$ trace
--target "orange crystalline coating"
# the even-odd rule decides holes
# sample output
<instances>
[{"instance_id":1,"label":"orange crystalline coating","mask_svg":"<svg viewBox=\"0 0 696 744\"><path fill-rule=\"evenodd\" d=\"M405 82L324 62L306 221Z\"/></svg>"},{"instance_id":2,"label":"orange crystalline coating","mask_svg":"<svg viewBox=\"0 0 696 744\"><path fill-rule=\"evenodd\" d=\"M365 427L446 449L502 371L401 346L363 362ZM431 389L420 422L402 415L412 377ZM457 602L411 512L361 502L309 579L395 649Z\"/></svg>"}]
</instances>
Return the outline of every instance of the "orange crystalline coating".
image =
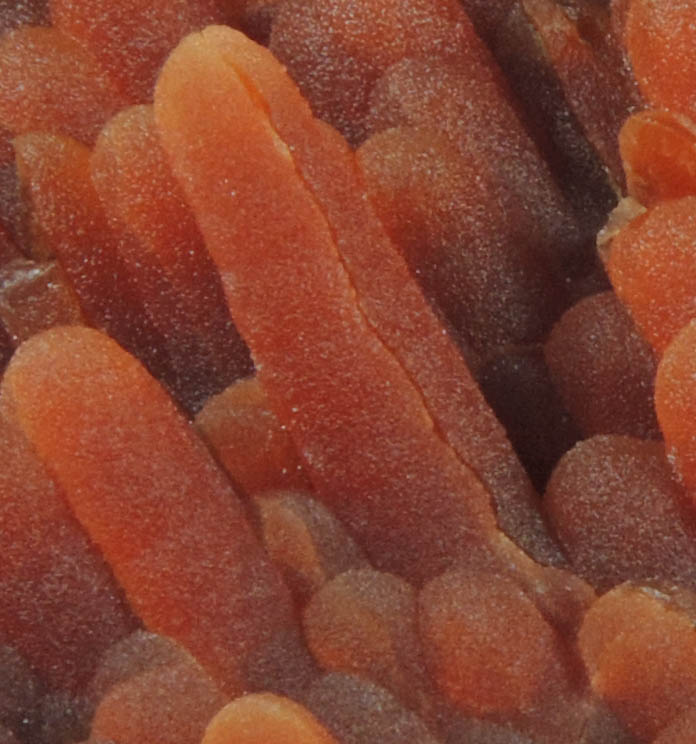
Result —
<instances>
[{"instance_id":1,"label":"orange crystalline coating","mask_svg":"<svg viewBox=\"0 0 696 744\"><path fill-rule=\"evenodd\" d=\"M492 65L490 54L476 35L468 18L459 4L453 0L383 0L371 3L356 3L351 0L293 0L280 5L271 33L270 50L284 65L309 101L315 114L333 125L355 146L365 138L369 94L377 79L392 64L404 58L436 54L445 57L453 57L466 69L473 70ZM418 29L418 33L403 33L409 27Z\"/></svg>"},{"instance_id":2,"label":"orange crystalline coating","mask_svg":"<svg viewBox=\"0 0 696 744\"><path fill-rule=\"evenodd\" d=\"M151 98L156 76L168 53L185 34L221 19L215 13L205 12L205 3L182 0L123 0L117 3L106 0L50 0L52 22L60 31L75 38L90 50L110 76L126 100L131 103L147 102Z\"/></svg>"},{"instance_id":3,"label":"orange crystalline coating","mask_svg":"<svg viewBox=\"0 0 696 744\"><path fill-rule=\"evenodd\" d=\"M412 271L422 284L427 295L469 345L484 356L500 345L533 341L542 337L560 312L561 299L546 261L538 253L528 236L527 223L520 205L507 197L508 191L490 171L488 158L475 150L462 156L453 143L433 128L397 127L370 137L358 150L358 159L365 175L369 195L390 236L403 253Z\"/></svg>"},{"instance_id":4,"label":"orange crystalline coating","mask_svg":"<svg viewBox=\"0 0 696 744\"><path fill-rule=\"evenodd\" d=\"M54 474L77 517L104 554L135 611L149 629L169 635L190 651L228 694L249 688L251 678L267 669L269 648L295 648L298 642L289 592L268 560L246 520L242 504L202 444L161 387L146 372L143 367L108 338L90 329L74 327L50 330L32 338L15 355L2 380L2 393L12 406L13 417ZM302 676L302 652L297 652L297 664L280 670L277 678L258 679L257 684L273 687Z\"/></svg>"},{"instance_id":5,"label":"orange crystalline coating","mask_svg":"<svg viewBox=\"0 0 696 744\"><path fill-rule=\"evenodd\" d=\"M656 734L677 717L691 708L696 694L696 637L692 611L687 611L679 605L694 606L695 595L684 592L685 597L672 597L657 590L634 587L627 583L602 596L587 614L580 633L579 642L591 679L593 689L605 700L640 741L652 741Z\"/></svg>"},{"instance_id":6,"label":"orange crystalline coating","mask_svg":"<svg viewBox=\"0 0 696 744\"><path fill-rule=\"evenodd\" d=\"M692 321L689 325L685 326L667 348L659 365L655 386L655 402L658 420L664 436L668 456L689 491L696 489L696 444L693 433L693 424L696 413L696 323Z\"/></svg>"},{"instance_id":7,"label":"orange crystalline coating","mask_svg":"<svg viewBox=\"0 0 696 744\"><path fill-rule=\"evenodd\" d=\"M545 345L545 356L552 379L574 419L585 436L597 434L624 434L644 438L660 438L653 406L653 386L657 363L651 348L639 334L632 320L613 292L604 292L582 299L566 312L554 327Z\"/></svg>"},{"instance_id":8,"label":"orange crystalline coating","mask_svg":"<svg viewBox=\"0 0 696 744\"><path fill-rule=\"evenodd\" d=\"M256 376L232 383L224 392L209 399L196 417L195 424L199 432L234 482L248 494L254 494L272 488L307 488L309 483L298 457L297 451L288 433L271 410L264 390Z\"/></svg>"},{"instance_id":9,"label":"orange crystalline coating","mask_svg":"<svg viewBox=\"0 0 696 744\"><path fill-rule=\"evenodd\" d=\"M558 639L551 627L524 593L508 579L484 573L473 574L463 571L453 571L434 579L422 589L419 599L419 625L427 663L434 680L448 700L463 712L472 715L503 714L512 717L534 712L549 693L557 706L568 687Z\"/></svg>"},{"instance_id":10,"label":"orange crystalline coating","mask_svg":"<svg viewBox=\"0 0 696 744\"><path fill-rule=\"evenodd\" d=\"M142 744L146 742L162 742L166 744L199 744L209 721L228 700L210 678L191 657L145 671L111 688L102 699L94 715L89 742L97 743L112 741L121 744Z\"/></svg>"},{"instance_id":11,"label":"orange crystalline coating","mask_svg":"<svg viewBox=\"0 0 696 744\"><path fill-rule=\"evenodd\" d=\"M580 443L560 460L548 484L545 502L550 521L575 571L602 592L630 578L637 581L664 580L696 588L696 516L691 513L683 490L674 480L661 443L619 436L597 436Z\"/></svg>"},{"instance_id":12,"label":"orange crystalline coating","mask_svg":"<svg viewBox=\"0 0 696 744\"><path fill-rule=\"evenodd\" d=\"M186 38L169 58L157 85L155 110L163 141L195 211L208 246L226 285L231 310L259 368L259 378L282 422L287 423L320 498L329 501L380 567L422 578L451 563L459 555L489 555L488 536L495 527L488 493L437 433L423 399L400 364L365 319L337 249L337 237L315 197L300 176L289 149L270 124L260 95L246 76L235 71L234 50L238 43L252 52L257 48L231 29L213 28ZM215 120L200 118L197 110L217 110ZM299 105L288 95L290 111ZM279 64L267 58L272 71Z\"/></svg>"},{"instance_id":13,"label":"orange crystalline coating","mask_svg":"<svg viewBox=\"0 0 696 744\"><path fill-rule=\"evenodd\" d=\"M696 37L696 6L683 0L630 0L625 23L624 36L633 69L641 91L646 100L655 108L666 108L691 116L696 115L696 58L693 53Z\"/></svg>"},{"instance_id":14,"label":"orange crystalline coating","mask_svg":"<svg viewBox=\"0 0 696 744\"><path fill-rule=\"evenodd\" d=\"M16 134L39 130L68 135L87 143L92 143L104 122L127 102L100 68L96 59L77 42L54 28L22 27L0 38L0 124Z\"/></svg>"},{"instance_id":15,"label":"orange crystalline coating","mask_svg":"<svg viewBox=\"0 0 696 744\"><path fill-rule=\"evenodd\" d=\"M361 675L386 688L410 708L417 710L427 709L428 682L422 659L416 623L416 591L403 580L389 574L364 569L347 571L323 586L312 598L304 611L303 624L309 648L322 667L328 671L351 672Z\"/></svg>"},{"instance_id":16,"label":"orange crystalline coating","mask_svg":"<svg viewBox=\"0 0 696 744\"><path fill-rule=\"evenodd\" d=\"M99 136L90 160L92 179L114 231L130 231L138 238L137 242L122 241L121 245L132 250L123 254L133 272L143 272L143 264L149 260L153 265L152 272L162 277L159 292L146 287L147 301L160 328L167 336L167 350L178 372L176 391L190 409L196 409L212 394L220 392L233 380L250 373L252 368L247 349L239 337L230 317L219 276L207 252L192 212L186 203L159 142L150 105L126 108L108 122Z\"/></svg>"},{"instance_id":17,"label":"orange crystalline coating","mask_svg":"<svg viewBox=\"0 0 696 744\"><path fill-rule=\"evenodd\" d=\"M313 716L307 709L290 699L269 694L255 694L238 698L223 708L210 723L200 744L299 744L339 744Z\"/></svg>"},{"instance_id":18,"label":"orange crystalline coating","mask_svg":"<svg viewBox=\"0 0 696 744\"><path fill-rule=\"evenodd\" d=\"M136 278L125 262L122 253L124 247L132 253L134 240L132 236L116 234L110 227L90 177L90 150L82 144L66 137L38 133L20 136L14 141L20 179L29 199L40 240L49 255L55 255L77 297L86 322L106 331L122 345L134 353L159 377L171 373L171 363L164 348L164 340L147 311L142 288L153 276L144 271Z\"/></svg>"},{"instance_id":19,"label":"orange crystalline coating","mask_svg":"<svg viewBox=\"0 0 696 744\"><path fill-rule=\"evenodd\" d=\"M150 371L168 387L179 402L189 411L195 411L209 395L222 389L235 375L248 369L249 361L245 348L233 330L219 284L219 279L209 261L198 262L207 267L211 294L217 294L217 306L201 318L206 306L199 298L200 290L191 292L191 276L197 262L189 257L167 268L156 253L145 246L119 221L109 220L91 178L90 152L85 146L68 138L39 134L19 136L15 141L21 178L31 199L36 229L48 253L55 253L79 301L87 321L106 331L144 362ZM110 157L100 137L99 162ZM192 320L201 320L201 329Z\"/></svg>"},{"instance_id":20,"label":"orange crystalline coating","mask_svg":"<svg viewBox=\"0 0 696 744\"><path fill-rule=\"evenodd\" d=\"M288 491L269 491L261 494L254 499L259 515L264 545L271 559L281 572L301 606L330 579L337 575L354 568L368 568L369 564L363 553L339 521L319 502L308 493Z\"/></svg>"},{"instance_id":21,"label":"orange crystalline coating","mask_svg":"<svg viewBox=\"0 0 696 744\"><path fill-rule=\"evenodd\" d=\"M596 151L588 141L577 118L572 111L554 66L534 24L520 0L502 0L509 8L500 23L491 18L492 24L484 26L477 20L477 27L489 45L514 94L515 104L527 130L540 149L557 182L576 213L586 249L577 268L581 268L583 257L586 261L591 255L589 248L596 232L604 222L606 213L616 203L616 196L610 184L610 179ZM487 15L492 16L502 3L485 1ZM469 6L472 0L465 0L465 6ZM485 0L473 0L478 5Z\"/></svg>"},{"instance_id":22,"label":"orange crystalline coating","mask_svg":"<svg viewBox=\"0 0 696 744\"><path fill-rule=\"evenodd\" d=\"M500 206L493 204L496 198L513 214L502 223L508 231L514 221L519 237L548 264L551 275L572 263L578 248L579 236L577 224L536 145L525 130L495 67L489 64L469 64L463 76L461 61L437 58L407 58L393 64L377 82L370 97L369 127L372 134L397 126L428 126L447 136L461 152L450 156L451 167L461 159L460 169L470 173L470 179L483 178L492 193L484 198L478 209L487 217L489 226L497 232ZM471 184L472 191L478 188L476 184Z\"/></svg>"},{"instance_id":23,"label":"orange crystalline coating","mask_svg":"<svg viewBox=\"0 0 696 744\"><path fill-rule=\"evenodd\" d=\"M364 195L365 188L352 153L336 133L314 117L283 69L267 51L228 29L209 29L204 35L210 46L211 63L223 78L231 75L233 65L223 65L223 59L232 60L246 82L257 81L253 97L292 152L292 179L301 174L305 192L331 224L337 245L329 250L331 269L319 269L318 277L333 276L338 257L349 274L351 303L357 296L364 319L394 355L419 390L437 428L462 462L474 468L494 497L500 526L535 557L548 562L561 561L556 547L549 539L536 508L535 494L500 425L483 398L464 361L409 274L407 265L392 245ZM221 192L214 201L200 194L199 222L206 212L217 235L227 216L236 215L240 193L220 190L225 178L240 177L237 166L231 162L232 174L221 170L221 160L214 158L218 179L204 178L213 193ZM216 134L206 125L181 142L183 154L204 133L212 140L210 153L228 150L233 132L245 143L248 131L237 123L234 128L214 125ZM220 243L219 265L231 283L229 299L232 304L238 299L237 271L231 264L231 253ZM178 108L185 95L198 95L202 86L194 80L172 101ZM259 225L268 222L270 204L258 203ZM246 239L239 217L240 235L228 234L226 246ZM339 328L317 347L334 345L343 333ZM284 292L298 291L281 271L279 277ZM286 425L292 413L285 402L277 411ZM184 63L179 85L193 74L195 67ZM311 294L306 306L298 295L294 300L306 311L318 300ZM261 178L258 169L251 170L261 189L270 183ZM223 112L222 102L202 101L195 106L215 105ZM323 410L313 418L307 417L308 425L327 416ZM222 98L232 120L240 113L229 110L229 99ZM263 299L250 307L262 308L268 295L261 290ZM287 307L279 303L279 317L287 318ZM312 317L310 335L314 330L320 313ZM299 256L292 259L292 266L302 267ZM211 70L201 69L199 74L206 80ZM221 216L215 217L210 209L216 204ZM190 189L190 177L180 173ZM287 341L289 336L279 333L279 341ZM381 439L375 453L386 444ZM251 228L256 240L263 237ZM353 391L361 397L360 384ZM271 347L277 355L281 349L275 345ZM350 364L341 373L350 374ZM371 379L365 391L376 383ZM169 63L174 68L174 56Z\"/></svg>"},{"instance_id":24,"label":"orange crystalline coating","mask_svg":"<svg viewBox=\"0 0 696 744\"><path fill-rule=\"evenodd\" d=\"M254 80L265 99L273 126L288 144L305 183L333 226L342 260L358 295L361 311L388 348L392 351L422 394L436 425L461 460L475 470L494 499L499 526L536 558L545 562L558 562L557 548L550 541L538 514L535 493L502 428L484 399L462 357L411 277L406 262L390 241L377 215L364 195L367 187L353 155L343 140L329 127L312 117L308 106L283 70L267 51L243 41L238 34L234 45L237 64Z\"/></svg>"},{"instance_id":25,"label":"orange crystalline coating","mask_svg":"<svg viewBox=\"0 0 696 744\"><path fill-rule=\"evenodd\" d=\"M619 298L627 307L642 334L658 352L662 353L670 340L687 322L696 316L696 295L693 290L696 283L696 196L660 203L627 224L611 242L607 265L609 276Z\"/></svg>"},{"instance_id":26,"label":"orange crystalline coating","mask_svg":"<svg viewBox=\"0 0 696 744\"><path fill-rule=\"evenodd\" d=\"M619 143L626 177L628 193L646 206L652 206L661 201L696 194L696 124L690 119L678 113L664 110L646 110L633 115L626 120L620 132Z\"/></svg>"},{"instance_id":27,"label":"orange crystalline coating","mask_svg":"<svg viewBox=\"0 0 696 744\"><path fill-rule=\"evenodd\" d=\"M126 606L110 571L64 502L63 495L48 474L23 434L8 417L14 407L6 394L0 398L0 525L0 551L2 558L0 565L0 642L15 647L45 684L54 689L81 690L93 673L99 656L112 644L137 627L137 621Z\"/></svg>"}]
</instances>

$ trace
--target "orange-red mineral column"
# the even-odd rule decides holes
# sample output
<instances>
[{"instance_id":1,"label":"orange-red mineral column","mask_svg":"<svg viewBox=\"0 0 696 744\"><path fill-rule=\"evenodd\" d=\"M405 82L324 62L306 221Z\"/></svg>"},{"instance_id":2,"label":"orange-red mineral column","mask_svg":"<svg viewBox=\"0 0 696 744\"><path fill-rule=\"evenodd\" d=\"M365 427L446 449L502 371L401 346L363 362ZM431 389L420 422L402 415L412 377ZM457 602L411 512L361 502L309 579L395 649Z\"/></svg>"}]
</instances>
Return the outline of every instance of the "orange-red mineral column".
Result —
<instances>
[{"instance_id":1,"label":"orange-red mineral column","mask_svg":"<svg viewBox=\"0 0 696 744\"><path fill-rule=\"evenodd\" d=\"M170 636L191 652L228 695L256 688L292 689L301 684L308 662L300 645L290 594L253 533L240 500L200 440L161 387L137 361L106 336L88 328L66 327L36 335L18 350L4 376L1 390L11 408L12 418L55 477L77 517L109 562L133 609L149 629Z\"/></svg>"}]
</instances>

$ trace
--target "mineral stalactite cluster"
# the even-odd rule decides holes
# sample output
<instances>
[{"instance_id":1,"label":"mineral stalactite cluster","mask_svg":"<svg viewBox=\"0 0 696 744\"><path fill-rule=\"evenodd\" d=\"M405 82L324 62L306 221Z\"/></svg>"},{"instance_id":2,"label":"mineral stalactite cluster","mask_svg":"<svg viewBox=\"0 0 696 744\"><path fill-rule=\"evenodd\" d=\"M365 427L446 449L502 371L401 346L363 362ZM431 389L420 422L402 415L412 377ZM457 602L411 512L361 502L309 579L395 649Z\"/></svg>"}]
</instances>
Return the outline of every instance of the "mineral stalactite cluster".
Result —
<instances>
[{"instance_id":1,"label":"mineral stalactite cluster","mask_svg":"<svg viewBox=\"0 0 696 744\"><path fill-rule=\"evenodd\" d=\"M23 0L0 10L0 744L689 744L696 722L696 6L679 0Z\"/></svg>"}]
</instances>

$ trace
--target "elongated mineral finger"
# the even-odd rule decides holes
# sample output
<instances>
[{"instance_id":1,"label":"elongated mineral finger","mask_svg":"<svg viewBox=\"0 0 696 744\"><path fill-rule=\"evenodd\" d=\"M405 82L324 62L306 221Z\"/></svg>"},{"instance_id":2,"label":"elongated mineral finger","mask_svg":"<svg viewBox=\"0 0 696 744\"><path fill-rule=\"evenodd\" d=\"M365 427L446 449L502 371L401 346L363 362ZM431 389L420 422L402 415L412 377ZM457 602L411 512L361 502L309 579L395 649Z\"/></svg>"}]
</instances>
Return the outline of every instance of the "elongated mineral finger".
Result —
<instances>
[{"instance_id":1,"label":"elongated mineral finger","mask_svg":"<svg viewBox=\"0 0 696 744\"><path fill-rule=\"evenodd\" d=\"M158 296L154 288L149 292L148 304L158 310L156 319L170 341L167 348L177 370L177 398L183 401L188 409L197 410L210 395L220 393L234 380L250 373L252 368L248 352L232 323L217 270L207 252L194 217L172 173L155 129L151 105L126 108L106 124L97 140L90 161L92 180L115 231L131 231L139 240L122 244L131 250L123 255L130 267L140 267L147 256L163 274L163 287Z\"/></svg>"},{"instance_id":2,"label":"elongated mineral finger","mask_svg":"<svg viewBox=\"0 0 696 744\"><path fill-rule=\"evenodd\" d=\"M493 497L499 526L538 560L558 562L560 553L548 536L539 515L535 493L504 431L487 404L460 353L410 275L406 262L390 240L365 195L366 187L355 158L345 141L323 122L315 118L289 76L268 51L229 29L207 29L206 38L246 81L282 139L290 146L295 167L331 225L340 255L355 290L364 316L416 385L435 424L459 458L476 472Z\"/></svg>"},{"instance_id":3,"label":"elongated mineral finger","mask_svg":"<svg viewBox=\"0 0 696 744\"><path fill-rule=\"evenodd\" d=\"M0 598L0 642L9 644L20 652L45 684L51 689L77 692L86 684L94 672L97 660L107 648L136 628L138 623L126 605L111 572L65 503L63 495L46 470L19 428L7 416L7 399L0 399L0 528Z\"/></svg>"},{"instance_id":4,"label":"elongated mineral finger","mask_svg":"<svg viewBox=\"0 0 696 744\"><path fill-rule=\"evenodd\" d=\"M153 274L144 270L136 277L123 259L124 241L135 241L132 235L119 235L111 230L90 176L90 149L68 137L37 132L17 137L14 141L20 179L30 201L35 228L48 255L55 255L77 297L82 313L88 323L107 332L142 361L159 379L171 373L171 364L161 332L155 326L143 298L142 287Z\"/></svg>"},{"instance_id":5,"label":"elongated mineral finger","mask_svg":"<svg viewBox=\"0 0 696 744\"><path fill-rule=\"evenodd\" d=\"M242 504L206 449L157 382L111 339L89 328L65 327L36 335L17 351L3 378L1 390L11 408L12 420L22 429L63 490L71 508L103 553L132 606L150 630L171 636L191 652L228 694L237 694L256 685L283 689L280 678L262 678L272 661L266 658L267 648L292 648L295 623L289 592L263 552L246 519ZM282 672L295 679L303 673L289 663ZM296 657L302 666L301 650Z\"/></svg>"},{"instance_id":6,"label":"elongated mineral finger","mask_svg":"<svg viewBox=\"0 0 696 744\"><path fill-rule=\"evenodd\" d=\"M0 41L0 123L15 134L38 131L66 134L88 143L93 141L103 123L124 104L125 100L99 66L97 60L77 42L56 29L25 26L4 35Z\"/></svg>"},{"instance_id":7,"label":"elongated mineral finger","mask_svg":"<svg viewBox=\"0 0 696 744\"><path fill-rule=\"evenodd\" d=\"M222 20L222 15L210 0L129 0L126 4L107 0L51 0L51 18L55 26L67 35L73 37L94 54L128 102L144 102L150 99L158 70L169 52L182 36L209 23Z\"/></svg>"},{"instance_id":8,"label":"elongated mineral finger","mask_svg":"<svg viewBox=\"0 0 696 744\"><path fill-rule=\"evenodd\" d=\"M488 493L443 439L421 395L387 344L378 336L357 301L356 290L338 252L338 238L323 209L298 172L291 150L273 127L263 101L253 83L235 67L233 54L220 53L218 35L236 33L215 28L187 37L167 60L156 89L155 114L163 141L225 283L230 308L257 364L259 377L281 419L289 426L320 497L332 505L359 538L378 566L419 579L433 575L459 557L481 558L491 554L487 536L496 528ZM287 100L291 112L308 105L299 98L299 105ZM216 110L216 118L202 117L196 112ZM266 64L280 66L270 56Z\"/></svg>"}]
</instances>

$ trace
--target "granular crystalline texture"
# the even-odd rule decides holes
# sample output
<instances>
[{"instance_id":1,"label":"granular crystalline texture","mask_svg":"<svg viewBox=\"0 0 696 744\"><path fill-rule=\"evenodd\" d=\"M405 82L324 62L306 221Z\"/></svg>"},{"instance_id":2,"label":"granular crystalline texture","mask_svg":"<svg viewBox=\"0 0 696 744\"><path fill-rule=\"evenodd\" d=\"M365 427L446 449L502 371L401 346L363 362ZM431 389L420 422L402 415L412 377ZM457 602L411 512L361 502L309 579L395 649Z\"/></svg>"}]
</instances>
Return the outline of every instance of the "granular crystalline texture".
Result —
<instances>
[{"instance_id":1,"label":"granular crystalline texture","mask_svg":"<svg viewBox=\"0 0 696 744\"><path fill-rule=\"evenodd\" d=\"M551 525L568 555L572 568L601 592L627 580L643 581L654 580L670 581L683 586L696 587L696 522L689 499L683 488L675 479L665 456L663 444L624 436L605 435L596 436L579 443L563 457L550 478L544 501Z\"/></svg>"},{"instance_id":2,"label":"granular crystalline texture","mask_svg":"<svg viewBox=\"0 0 696 744\"><path fill-rule=\"evenodd\" d=\"M410 708L423 713L429 709L428 695L432 692L425 671L417 628L416 592L410 585L395 576L366 569L349 571L338 576L323 586L311 599L303 613L303 624L309 648L322 667L328 671L347 672L359 674L386 688Z\"/></svg>"},{"instance_id":3,"label":"granular crystalline texture","mask_svg":"<svg viewBox=\"0 0 696 744\"><path fill-rule=\"evenodd\" d=\"M621 434L654 439L660 436L654 411L653 394L657 361L651 348L639 333L630 317L613 292L602 292L581 300L565 313L554 327L544 347L544 353L552 379L584 436L588 437L598 434Z\"/></svg>"},{"instance_id":4,"label":"granular crystalline texture","mask_svg":"<svg viewBox=\"0 0 696 744\"><path fill-rule=\"evenodd\" d=\"M254 500L260 523L263 542L270 558L279 569L291 590L299 606L303 607L318 590L336 576L352 569L369 569L369 564L363 552L336 517L309 492L295 491L265 491L258 494Z\"/></svg>"}]
</instances>

